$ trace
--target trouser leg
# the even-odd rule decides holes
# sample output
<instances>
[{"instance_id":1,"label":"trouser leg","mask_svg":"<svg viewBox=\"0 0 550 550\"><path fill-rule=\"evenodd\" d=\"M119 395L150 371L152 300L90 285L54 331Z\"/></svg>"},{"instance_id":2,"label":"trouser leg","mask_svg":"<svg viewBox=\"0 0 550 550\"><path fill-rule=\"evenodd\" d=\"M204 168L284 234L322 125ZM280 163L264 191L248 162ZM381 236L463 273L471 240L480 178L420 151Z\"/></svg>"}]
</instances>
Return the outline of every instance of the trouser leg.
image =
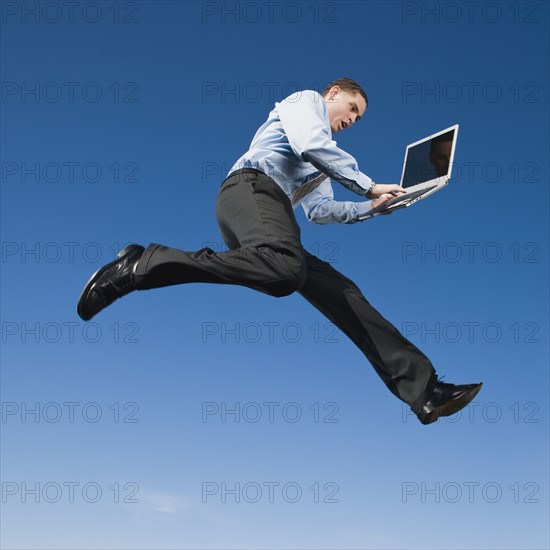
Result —
<instances>
[{"instance_id":1,"label":"trouser leg","mask_svg":"<svg viewBox=\"0 0 550 550\"><path fill-rule=\"evenodd\" d=\"M304 251L307 267L307 275L305 283L298 292L329 319L357 345L371 363L390 391L402 400L412 406L416 401L423 401L433 388L436 381L434 368L428 358L405 337L375 309L371 306L355 283L340 273L329 264Z\"/></svg>"},{"instance_id":2,"label":"trouser leg","mask_svg":"<svg viewBox=\"0 0 550 550\"><path fill-rule=\"evenodd\" d=\"M290 202L284 193L271 178L258 172L248 172L232 176L225 181L220 190L216 206L216 215L223 238L231 250L218 253L209 248L188 252L155 244L150 244L139 261L136 272L136 285L139 290L149 289L171 285L195 282L242 285L275 296L285 296L300 287L305 279L305 263L300 238L300 232Z\"/></svg>"},{"instance_id":3,"label":"trouser leg","mask_svg":"<svg viewBox=\"0 0 550 550\"><path fill-rule=\"evenodd\" d=\"M284 296L297 290L352 340L366 356L391 392L411 406L425 398L436 382L435 372L428 358L401 334L369 304L357 286L327 263L320 260L303 249L300 240L300 232L289 200L273 180L263 174L247 173L230 177L224 183L217 199L216 214L222 235L230 250L222 253L216 253L209 248L188 252L155 244L149 246L138 263L136 274L136 287L141 290L192 282L200 282L241 285L275 296Z\"/></svg>"}]
</instances>

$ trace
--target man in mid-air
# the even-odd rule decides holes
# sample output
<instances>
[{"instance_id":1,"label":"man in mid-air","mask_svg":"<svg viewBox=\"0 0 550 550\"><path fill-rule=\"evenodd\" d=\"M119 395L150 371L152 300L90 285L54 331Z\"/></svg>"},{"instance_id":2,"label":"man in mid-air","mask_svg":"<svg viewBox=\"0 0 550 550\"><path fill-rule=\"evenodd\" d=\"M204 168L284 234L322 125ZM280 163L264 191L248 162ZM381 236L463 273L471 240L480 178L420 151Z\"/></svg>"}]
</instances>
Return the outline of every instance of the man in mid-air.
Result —
<instances>
[{"instance_id":1,"label":"man in mid-air","mask_svg":"<svg viewBox=\"0 0 550 550\"><path fill-rule=\"evenodd\" d=\"M344 78L331 82L321 94L311 90L298 92L275 104L266 121L257 131L248 150L235 164L221 186L216 202L216 216L222 236L229 250L218 253L209 248L189 252L152 243L147 248L134 244L122 250L116 259L98 270L86 284L78 302L77 311L82 320L89 320L116 300L132 291L196 282L241 285L279 298L297 291L350 338L366 356L390 391L410 406L423 424L433 423L440 417L454 414L467 405L481 389L482 384L455 385L441 382L428 358L372 307L355 284L327 263L322 261L303 248L294 210L299 204L303 207L308 220L317 223L357 223L362 215L392 197L405 192L399 185L376 184L359 170L356 160L337 146L331 135L354 125L364 114L368 105L367 93L354 80ZM334 180L356 194L374 200L358 202L335 201L330 180Z\"/></svg>"}]
</instances>

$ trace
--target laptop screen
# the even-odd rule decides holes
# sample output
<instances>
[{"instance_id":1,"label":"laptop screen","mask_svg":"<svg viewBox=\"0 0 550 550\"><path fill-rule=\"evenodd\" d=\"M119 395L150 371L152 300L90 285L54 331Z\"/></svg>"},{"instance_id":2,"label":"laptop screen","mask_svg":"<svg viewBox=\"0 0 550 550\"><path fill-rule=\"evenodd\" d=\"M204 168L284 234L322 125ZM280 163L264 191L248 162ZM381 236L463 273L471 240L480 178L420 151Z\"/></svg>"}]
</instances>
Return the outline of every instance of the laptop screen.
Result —
<instances>
[{"instance_id":1,"label":"laptop screen","mask_svg":"<svg viewBox=\"0 0 550 550\"><path fill-rule=\"evenodd\" d=\"M435 137L421 142L408 148L404 167L403 176L402 187L406 188L444 176L449 176L450 161L456 129L453 129Z\"/></svg>"}]
</instances>

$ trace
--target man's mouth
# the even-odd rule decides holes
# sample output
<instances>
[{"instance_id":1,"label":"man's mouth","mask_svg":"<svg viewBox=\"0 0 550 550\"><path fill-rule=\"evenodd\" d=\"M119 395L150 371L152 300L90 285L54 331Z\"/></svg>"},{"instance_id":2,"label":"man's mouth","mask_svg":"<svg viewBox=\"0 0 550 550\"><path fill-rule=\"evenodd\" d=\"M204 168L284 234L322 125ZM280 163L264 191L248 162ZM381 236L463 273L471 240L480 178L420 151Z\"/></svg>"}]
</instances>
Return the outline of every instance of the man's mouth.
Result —
<instances>
[{"instance_id":1,"label":"man's mouth","mask_svg":"<svg viewBox=\"0 0 550 550\"><path fill-rule=\"evenodd\" d=\"M341 121L341 128L342 130L346 128L348 125L345 121Z\"/></svg>"}]
</instances>

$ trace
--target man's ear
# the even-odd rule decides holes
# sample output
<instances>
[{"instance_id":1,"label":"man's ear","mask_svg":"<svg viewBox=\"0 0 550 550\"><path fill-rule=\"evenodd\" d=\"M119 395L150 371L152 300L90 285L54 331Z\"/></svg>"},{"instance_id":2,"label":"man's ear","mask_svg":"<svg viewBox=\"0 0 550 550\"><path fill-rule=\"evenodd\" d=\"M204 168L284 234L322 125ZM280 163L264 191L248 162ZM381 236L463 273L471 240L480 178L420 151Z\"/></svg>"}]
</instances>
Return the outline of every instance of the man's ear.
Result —
<instances>
[{"instance_id":1,"label":"man's ear","mask_svg":"<svg viewBox=\"0 0 550 550\"><path fill-rule=\"evenodd\" d=\"M341 91L341 88L339 86L335 85L329 91L327 95L327 97L329 100L333 100L336 95Z\"/></svg>"}]
</instances>

